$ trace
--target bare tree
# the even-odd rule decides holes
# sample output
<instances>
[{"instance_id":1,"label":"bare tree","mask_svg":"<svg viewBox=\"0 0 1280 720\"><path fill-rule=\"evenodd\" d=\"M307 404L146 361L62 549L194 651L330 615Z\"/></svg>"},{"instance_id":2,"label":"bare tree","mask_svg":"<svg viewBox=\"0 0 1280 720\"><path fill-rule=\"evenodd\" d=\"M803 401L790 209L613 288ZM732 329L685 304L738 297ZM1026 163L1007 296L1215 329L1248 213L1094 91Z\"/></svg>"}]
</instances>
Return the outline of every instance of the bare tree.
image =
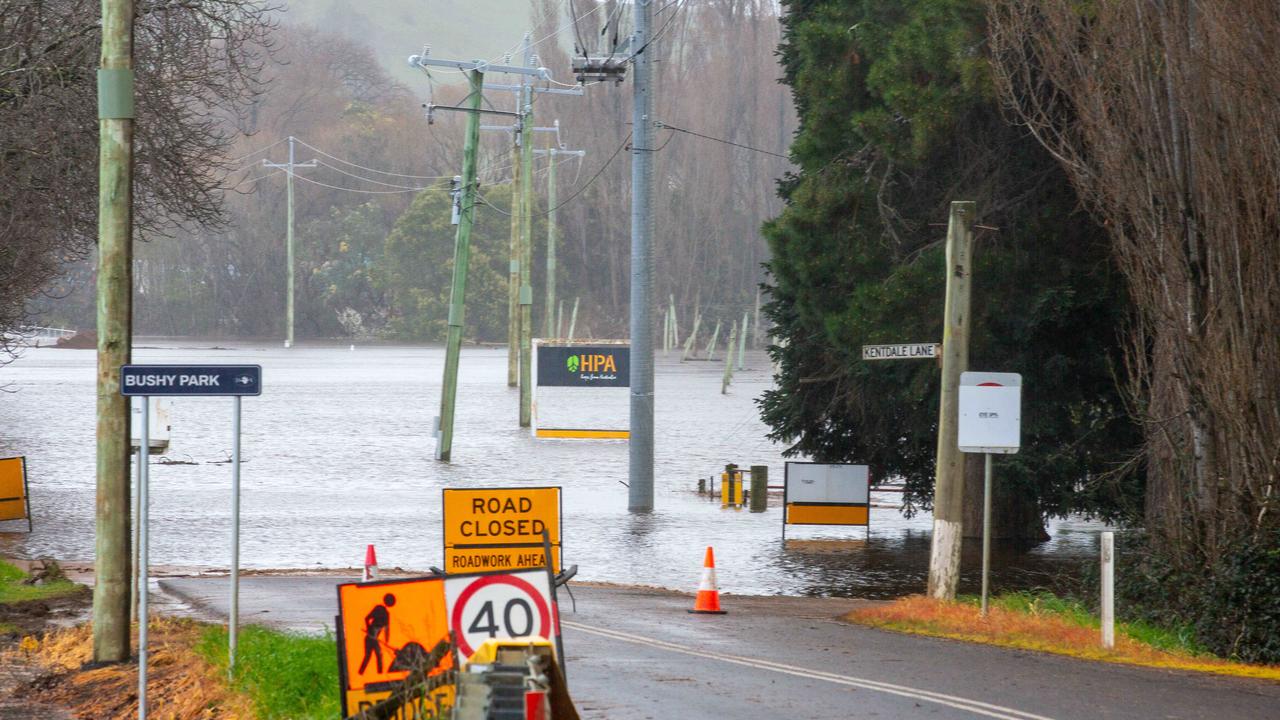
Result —
<instances>
[{"instance_id":1,"label":"bare tree","mask_svg":"<svg viewBox=\"0 0 1280 720\"><path fill-rule=\"evenodd\" d=\"M1085 201L1106 225L1138 311L1128 361L1135 411L1146 431L1148 473L1147 526L1164 545L1183 557L1215 559L1241 532L1254 537L1277 525L1277 485L1280 465L1280 161L1280 69L1274 49L1280 46L1280 6L1271 0L1142 0L1081 5L1067 0L992 0L990 7L995 76L1008 107L1063 164Z\"/></svg>"},{"instance_id":2,"label":"bare tree","mask_svg":"<svg viewBox=\"0 0 1280 720\"><path fill-rule=\"evenodd\" d=\"M91 0L0 0L0 189L0 331L11 331L24 321L28 300L47 286L66 264L85 256L95 243L97 183L96 55L100 36L98 3ZM234 138L234 126L224 121L241 113L258 89L257 75L270 51L273 6L263 0L140 0L136 6L136 98L135 223L140 235L165 235L184 223L214 226L223 220L220 193L225 167L215 161ZM12 351L11 340L4 339L0 351Z\"/></svg>"}]
</instances>

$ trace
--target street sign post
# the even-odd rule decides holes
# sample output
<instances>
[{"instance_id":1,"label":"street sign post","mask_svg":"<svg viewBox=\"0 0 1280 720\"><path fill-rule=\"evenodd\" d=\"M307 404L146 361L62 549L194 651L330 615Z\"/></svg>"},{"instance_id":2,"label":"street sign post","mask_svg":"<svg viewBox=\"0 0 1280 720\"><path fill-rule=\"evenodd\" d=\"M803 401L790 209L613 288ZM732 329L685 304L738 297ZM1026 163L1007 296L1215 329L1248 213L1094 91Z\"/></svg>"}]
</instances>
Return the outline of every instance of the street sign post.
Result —
<instances>
[{"instance_id":1,"label":"street sign post","mask_svg":"<svg viewBox=\"0 0 1280 720\"><path fill-rule=\"evenodd\" d=\"M862 346L862 360L871 360L922 359L929 358L936 358L940 356L941 348L940 344L934 343L910 343L906 344L868 345Z\"/></svg>"},{"instance_id":2,"label":"street sign post","mask_svg":"<svg viewBox=\"0 0 1280 720\"><path fill-rule=\"evenodd\" d=\"M139 714L145 718L146 709L148 601L147 591L148 575L149 470L148 465L150 396L180 396L233 397L232 508L231 598L229 620L229 673L234 671L238 637L240 465L241 397L261 395L261 365L123 365L120 369L121 394L127 397L141 397L139 456L138 522L139 568L138 610L139 624Z\"/></svg>"},{"instance_id":3,"label":"street sign post","mask_svg":"<svg viewBox=\"0 0 1280 720\"><path fill-rule=\"evenodd\" d=\"M1020 447L1021 394L1021 375L1013 373L963 372L960 379L958 414L958 448L965 453L984 453L983 545L981 612L985 616L988 604L991 520L992 466L992 454L1016 454Z\"/></svg>"},{"instance_id":4,"label":"street sign post","mask_svg":"<svg viewBox=\"0 0 1280 720\"><path fill-rule=\"evenodd\" d=\"M444 548L444 569L446 573L519 570L545 567L547 563L543 542L543 531L548 535L555 572L560 572L562 562L561 509L561 487L517 487L513 488L444 488L442 493Z\"/></svg>"}]
</instances>

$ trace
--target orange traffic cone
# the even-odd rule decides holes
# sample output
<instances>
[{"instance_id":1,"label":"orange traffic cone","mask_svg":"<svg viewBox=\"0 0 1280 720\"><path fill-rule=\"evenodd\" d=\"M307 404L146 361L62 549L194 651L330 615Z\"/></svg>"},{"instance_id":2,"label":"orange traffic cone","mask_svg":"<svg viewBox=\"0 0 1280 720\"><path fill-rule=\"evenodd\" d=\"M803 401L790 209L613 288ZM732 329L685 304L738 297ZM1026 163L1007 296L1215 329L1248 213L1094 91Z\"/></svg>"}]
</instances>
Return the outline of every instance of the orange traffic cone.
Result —
<instances>
[{"instance_id":1,"label":"orange traffic cone","mask_svg":"<svg viewBox=\"0 0 1280 720\"><path fill-rule=\"evenodd\" d=\"M378 579L378 568L374 544L367 545L366 555L362 577L362 582L369 582Z\"/></svg>"},{"instance_id":2,"label":"orange traffic cone","mask_svg":"<svg viewBox=\"0 0 1280 720\"><path fill-rule=\"evenodd\" d=\"M720 607L716 578L714 555L712 547L708 546L706 551L703 570L694 608L688 612L692 613L713 614L727 614Z\"/></svg>"}]
</instances>

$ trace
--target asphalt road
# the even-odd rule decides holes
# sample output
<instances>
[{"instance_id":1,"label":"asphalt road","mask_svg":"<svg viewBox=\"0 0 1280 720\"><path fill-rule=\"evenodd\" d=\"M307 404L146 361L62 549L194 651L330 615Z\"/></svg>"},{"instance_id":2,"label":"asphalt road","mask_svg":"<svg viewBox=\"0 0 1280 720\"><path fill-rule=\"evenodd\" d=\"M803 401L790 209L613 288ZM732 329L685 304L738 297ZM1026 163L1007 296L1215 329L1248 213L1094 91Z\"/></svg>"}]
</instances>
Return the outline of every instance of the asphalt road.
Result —
<instances>
[{"instance_id":1,"label":"asphalt road","mask_svg":"<svg viewBox=\"0 0 1280 720\"><path fill-rule=\"evenodd\" d=\"M1058 656L883 632L838 622L834 618L856 606L857 601L815 598L723 596L727 616L690 615L691 597L665 591L575 585L576 613L562 593L563 632L570 688L583 717L613 720L759 718L785 718L789 720L885 718L995 718L1003 720L1146 719L1263 720L1280 717L1280 684L1086 662ZM332 626L336 608L335 584L344 580L335 577L253 576L242 579L241 609L243 622L313 632ZM196 614L225 619L229 585L225 578L164 578L160 589L186 603Z\"/></svg>"}]
</instances>

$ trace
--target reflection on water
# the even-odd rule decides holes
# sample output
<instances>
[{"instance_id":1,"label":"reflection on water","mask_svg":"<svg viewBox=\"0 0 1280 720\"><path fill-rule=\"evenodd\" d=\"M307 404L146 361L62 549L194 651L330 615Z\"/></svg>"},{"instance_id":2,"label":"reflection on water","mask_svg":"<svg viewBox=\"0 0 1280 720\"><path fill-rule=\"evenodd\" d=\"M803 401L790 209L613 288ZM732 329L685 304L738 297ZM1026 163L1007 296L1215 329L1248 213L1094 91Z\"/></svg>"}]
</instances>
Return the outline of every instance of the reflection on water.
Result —
<instances>
[{"instance_id":1,"label":"reflection on water","mask_svg":"<svg viewBox=\"0 0 1280 720\"><path fill-rule=\"evenodd\" d=\"M421 569L441 563L440 489L449 486L563 485L564 558L580 567L579 579L696 589L705 546L715 546L720 586L727 592L882 597L923 590L928 560L930 518L903 518L891 507L872 508L872 531L792 528L783 548L777 497L763 514L723 509L692 492L698 477L718 472L726 462L769 465L780 483L783 459L759 419L752 400L770 385L768 360L754 352L726 395L720 393L721 364L658 358L656 385L655 513L637 516L627 513L627 447L625 441L535 440L517 426L518 392L506 386L506 348L468 348L463 352L453 464L433 461L432 421L438 410L443 351L437 347L277 347L222 342L216 350L184 341L135 350L135 363L256 363L264 366L264 395L243 400L242 562L249 568L318 568L359 566L366 543L375 543L382 566ZM0 532L0 551L86 561L92 559L94 522L94 351L40 348L0 370L0 415L0 453L28 455L36 532ZM229 554L230 399L178 398L173 401L170 458L192 464L152 465L152 559L156 565L225 568ZM1072 520L1051 525L1052 540L1027 549L997 546L993 559L995 588L1047 585L1060 570L1093 554L1100 525ZM964 548L962 591L977 590L980 548L973 542ZM872 497L879 505L894 506L899 496L884 493Z\"/></svg>"}]
</instances>

